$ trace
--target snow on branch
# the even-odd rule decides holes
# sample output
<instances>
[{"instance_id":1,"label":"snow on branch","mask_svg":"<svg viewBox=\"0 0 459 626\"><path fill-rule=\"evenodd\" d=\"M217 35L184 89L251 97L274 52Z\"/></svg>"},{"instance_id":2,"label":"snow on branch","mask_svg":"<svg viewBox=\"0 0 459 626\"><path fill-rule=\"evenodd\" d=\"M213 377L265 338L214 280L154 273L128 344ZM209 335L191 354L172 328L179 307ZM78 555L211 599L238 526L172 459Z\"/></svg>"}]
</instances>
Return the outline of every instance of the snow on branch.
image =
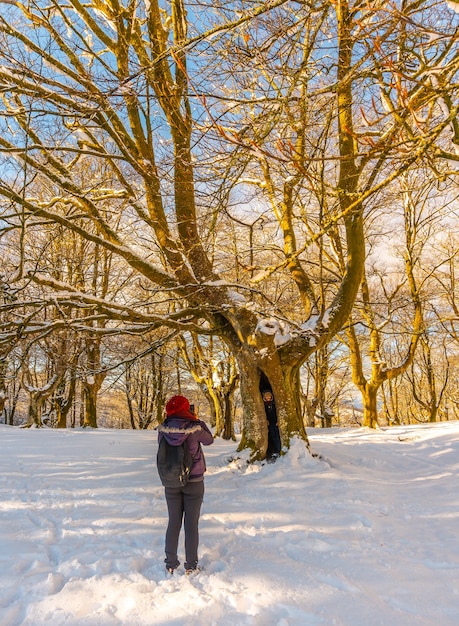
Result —
<instances>
[{"instance_id":1,"label":"snow on branch","mask_svg":"<svg viewBox=\"0 0 459 626\"><path fill-rule=\"evenodd\" d=\"M287 343L291 340L292 337L288 325L280 321L273 318L268 318L258 321L255 332L267 335L274 336L274 344L278 347Z\"/></svg>"},{"instance_id":2,"label":"snow on branch","mask_svg":"<svg viewBox=\"0 0 459 626\"><path fill-rule=\"evenodd\" d=\"M162 315L137 310L127 305L117 303L80 291L65 283L40 274L30 274L29 278L38 284L49 287L55 291L49 300L59 308L59 303L69 304L76 307L83 306L93 308L107 320L126 322L132 324L164 326L206 334L211 334L211 330L202 328L195 322L200 316L200 309L188 308ZM78 319L73 322L77 325L82 321Z\"/></svg>"}]
</instances>

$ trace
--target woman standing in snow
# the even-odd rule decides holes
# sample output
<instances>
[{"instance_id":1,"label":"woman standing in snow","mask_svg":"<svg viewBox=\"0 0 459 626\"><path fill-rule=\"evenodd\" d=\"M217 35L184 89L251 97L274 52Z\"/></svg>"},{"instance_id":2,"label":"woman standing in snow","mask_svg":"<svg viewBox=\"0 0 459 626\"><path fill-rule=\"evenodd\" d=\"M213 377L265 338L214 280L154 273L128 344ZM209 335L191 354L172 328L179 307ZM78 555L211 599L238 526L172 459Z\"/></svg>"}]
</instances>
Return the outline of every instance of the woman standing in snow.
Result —
<instances>
[{"instance_id":1,"label":"woman standing in snow","mask_svg":"<svg viewBox=\"0 0 459 626\"><path fill-rule=\"evenodd\" d=\"M269 389L262 392L262 396L264 403L266 416L268 424L268 447L266 457L269 462L275 461L278 457L281 451L281 442L278 424L276 407L273 394Z\"/></svg>"},{"instance_id":2,"label":"woman standing in snow","mask_svg":"<svg viewBox=\"0 0 459 626\"><path fill-rule=\"evenodd\" d=\"M158 427L158 444L164 437L171 446L178 446L186 440L192 457L193 462L187 484L178 488L165 487L165 494L168 510L169 520L165 538L166 570L172 575L180 563L177 556L179 536L183 520L185 535L185 569L187 574L199 571L198 564L198 552L199 536L198 527L200 512L204 494L204 474L206 470L205 458L200 444L209 445L213 443L213 436L206 424L198 418L190 409L190 404L187 398L181 395L175 395L166 404L166 420Z\"/></svg>"}]
</instances>

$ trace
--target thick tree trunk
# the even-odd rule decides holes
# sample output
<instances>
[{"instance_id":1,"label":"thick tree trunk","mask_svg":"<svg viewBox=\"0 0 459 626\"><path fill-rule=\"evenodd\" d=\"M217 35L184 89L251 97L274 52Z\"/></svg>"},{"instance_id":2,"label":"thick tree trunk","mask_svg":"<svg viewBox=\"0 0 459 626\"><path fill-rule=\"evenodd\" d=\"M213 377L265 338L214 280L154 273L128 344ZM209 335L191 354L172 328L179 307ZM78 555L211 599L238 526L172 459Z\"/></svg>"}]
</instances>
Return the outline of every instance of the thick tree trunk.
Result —
<instances>
[{"instance_id":1,"label":"thick tree trunk","mask_svg":"<svg viewBox=\"0 0 459 626\"><path fill-rule=\"evenodd\" d=\"M236 440L234 425L234 395L239 378L236 374L233 378L230 384L226 388L223 395L224 429L221 437L226 440Z\"/></svg>"},{"instance_id":2,"label":"thick tree trunk","mask_svg":"<svg viewBox=\"0 0 459 626\"><path fill-rule=\"evenodd\" d=\"M431 405L431 408L429 416L429 421L430 423L434 423L437 422L438 411L438 407L436 403L435 403Z\"/></svg>"},{"instance_id":3,"label":"thick tree trunk","mask_svg":"<svg viewBox=\"0 0 459 626\"><path fill-rule=\"evenodd\" d=\"M14 394L10 395L6 409L7 416L5 416L5 423L8 422L8 425L14 426L14 418L18 402L21 389L22 388L20 384L13 384L13 393Z\"/></svg>"},{"instance_id":4,"label":"thick tree trunk","mask_svg":"<svg viewBox=\"0 0 459 626\"><path fill-rule=\"evenodd\" d=\"M84 412L83 427L88 427L97 428L97 397L106 375L101 369L101 358L100 337L88 337L86 341L87 362L88 373L83 384L84 396Z\"/></svg>"},{"instance_id":5,"label":"thick tree trunk","mask_svg":"<svg viewBox=\"0 0 459 626\"><path fill-rule=\"evenodd\" d=\"M278 352L272 353L268 356L261 351L264 356L257 360L252 352L246 350L241 352L236 356L240 374L240 387L243 410L243 428L242 437L239 449L248 448L252 450L252 460L265 459L268 443L267 420L260 385L261 380L270 387L273 394L276 406L280 435L283 448L288 449L291 436L298 436L308 444L307 436L302 417L300 398L299 368L282 363Z\"/></svg>"},{"instance_id":6,"label":"thick tree trunk","mask_svg":"<svg viewBox=\"0 0 459 626\"><path fill-rule=\"evenodd\" d=\"M260 372L253 358L242 352L236 356L240 377L240 390L242 402L243 415L242 422L242 437L239 447L239 451L248 448L252 451L251 460L262 460L266 454L268 442L268 433L266 415L263 401L260 392Z\"/></svg>"},{"instance_id":7,"label":"thick tree trunk","mask_svg":"<svg viewBox=\"0 0 459 626\"><path fill-rule=\"evenodd\" d=\"M207 391L206 395L208 396L209 402L211 409L212 419L215 425L215 430L214 432L215 436L221 436L224 427L223 414L221 400L218 394L212 386L208 384L207 387Z\"/></svg>"},{"instance_id":8,"label":"thick tree trunk","mask_svg":"<svg viewBox=\"0 0 459 626\"><path fill-rule=\"evenodd\" d=\"M304 425L300 401L300 390L299 371L297 367L293 367L280 362L275 363L277 359L271 359L268 367L265 366L264 371L270 382L277 410L278 422L283 447L289 448L291 437L297 436L307 442L307 437Z\"/></svg>"},{"instance_id":9,"label":"thick tree trunk","mask_svg":"<svg viewBox=\"0 0 459 626\"><path fill-rule=\"evenodd\" d=\"M44 400L43 396L39 393L30 393L29 397L28 416L26 427L31 428L29 427L35 426L39 428L43 427L42 418L42 412Z\"/></svg>"},{"instance_id":10,"label":"thick tree trunk","mask_svg":"<svg viewBox=\"0 0 459 626\"><path fill-rule=\"evenodd\" d=\"M94 384L85 383L84 388L84 414L83 427L97 428L97 397L99 386Z\"/></svg>"},{"instance_id":11,"label":"thick tree trunk","mask_svg":"<svg viewBox=\"0 0 459 626\"><path fill-rule=\"evenodd\" d=\"M225 394L224 399L224 428L222 434L222 438L226 440L235 440L234 422L233 417L233 405L232 400L228 394Z\"/></svg>"},{"instance_id":12,"label":"thick tree trunk","mask_svg":"<svg viewBox=\"0 0 459 626\"><path fill-rule=\"evenodd\" d=\"M67 413L63 411L63 407L61 407L59 403L55 403L56 420L56 424L57 428L64 429L65 429L67 425L66 422Z\"/></svg>"},{"instance_id":13,"label":"thick tree trunk","mask_svg":"<svg viewBox=\"0 0 459 626\"><path fill-rule=\"evenodd\" d=\"M74 374L72 371L72 377L69 384L66 396L64 398L56 399L54 404L56 413L57 420L57 428L67 428L67 417L71 409L74 404L76 385L76 379ZM63 387L63 392L65 392L65 384Z\"/></svg>"},{"instance_id":14,"label":"thick tree trunk","mask_svg":"<svg viewBox=\"0 0 459 626\"><path fill-rule=\"evenodd\" d=\"M379 386L366 385L365 389L361 389L363 402L363 426L370 428L376 428L378 425L378 420L377 399Z\"/></svg>"},{"instance_id":15,"label":"thick tree trunk","mask_svg":"<svg viewBox=\"0 0 459 626\"><path fill-rule=\"evenodd\" d=\"M126 387L125 391L125 395L127 404L131 427L133 429L137 429L135 421L133 405L131 397L128 388Z\"/></svg>"}]
</instances>

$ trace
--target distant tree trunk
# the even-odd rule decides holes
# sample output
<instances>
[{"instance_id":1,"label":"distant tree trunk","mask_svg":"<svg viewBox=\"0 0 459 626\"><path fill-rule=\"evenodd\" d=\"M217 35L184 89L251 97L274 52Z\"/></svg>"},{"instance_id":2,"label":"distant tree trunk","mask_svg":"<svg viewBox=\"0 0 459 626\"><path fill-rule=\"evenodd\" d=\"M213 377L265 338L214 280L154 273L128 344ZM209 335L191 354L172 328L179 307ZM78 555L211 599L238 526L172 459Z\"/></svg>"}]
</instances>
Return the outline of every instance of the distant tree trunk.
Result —
<instances>
[{"instance_id":1,"label":"distant tree trunk","mask_svg":"<svg viewBox=\"0 0 459 626\"><path fill-rule=\"evenodd\" d=\"M97 335L89 336L86 339L86 375L83 381L84 405L84 412L83 427L97 428L97 397L106 375L101 369L101 364L100 339Z\"/></svg>"},{"instance_id":2,"label":"distant tree trunk","mask_svg":"<svg viewBox=\"0 0 459 626\"><path fill-rule=\"evenodd\" d=\"M223 410L222 403L220 395L214 387L210 383L206 388L205 394L208 399L210 406L212 423L214 426L214 436L221 436L224 426Z\"/></svg>"},{"instance_id":3,"label":"distant tree trunk","mask_svg":"<svg viewBox=\"0 0 459 626\"><path fill-rule=\"evenodd\" d=\"M6 374L7 376L8 363L6 358L0 358L0 416L4 416L4 423L7 424L7 414L6 409L7 393Z\"/></svg>"},{"instance_id":4,"label":"distant tree trunk","mask_svg":"<svg viewBox=\"0 0 459 626\"><path fill-rule=\"evenodd\" d=\"M42 413L46 400L51 397L62 381L65 373L65 362L60 357L59 351L57 351L57 358L48 362L48 378L47 382L38 387L35 379L32 383L33 378L30 370L28 364L24 364L22 376L22 384L29 396L28 417L26 427L42 427Z\"/></svg>"},{"instance_id":5,"label":"distant tree trunk","mask_svg":"<svg viewBox=\"0 0 459 626\"><path fill-rule=\"evenodd\" d=\"M236 440L235 434L233 414L233 405L232 400L229 395L224 395L224 428L222 434L222 438L225 440Z\"/></svg>"},{"instance_id":6,"label":"distant tree trunk","mask_svg":"<svg viewBox=\"0 0 459 626\"><path fill-rule=\"evenodd\" d=\"M363 426L370 428L376 428L378 425L378 409L377 405L378 397L378 392L379 386L367 384L361 390L363 402Z\"/></svg>"},{"instance_id":7,"label":"distant tree trunk","mask_svg":"<svg viewBox=\"0 0 459 626\"><path fill-rule=\"evenodd\" d=\"M97 428L97 397L100 386L99 384L84 382L84 414L83 427Z\"/></svg>"},{"instance_id":8,"label":"distant tree trunk","mask_svg":"<svg viewBox=\"0 0 459 626\"><path fill-rule=\"evenodd\" d=\"M39 428L43 426L42 419L42 412L45 399L39 391L35 393L29 393L28 416L26 426L28 427L35 426Z\"/></svg>"},{"instance_id":9,"label":"distant tree trunk","mask_svg":"<svg viewBox=\"0 0 459 626\"><path fill-rule=\"evenodd\" d=\"M306 419L306 426L311 428L315 427L315 421L317 402L317 398L315 397L311 400L305 399Z\"/></svg>"},{"instance_id":10,"label":"distant tree trunk","mask_svg":"<svg viewBox=\"0 0 459 626\"><path fill-rule=\"evenodd\" d=\"M20 376L15 376L9 387L8 401L7 405L6 410L8 425L14 426L14 418L22 386L21 380Z\"/></svg>"},{"instance_id":11,"label":"distant tree trunk","mask_svg":"<svg viewBox=\"0 0 459 626\"><path fill-rule=\"evenodd\" d=\"M232 375L231 364L234 364L234 360L230 354L227 358L230 362L230 369L229 374L224 364L225 359L221 357L221 346L216 347L214 339L210 338L208 344L204 347L196 334L191 333L191 348L182 335L177 341L181 351L181 355L194 380L202 390L209 404L210 416L215 436L221 436L225 429L225 387L230 384Z\"/></svg>"},{"instance_id":12,"label":"distant tree trunk","mask_svg":"<svg viewBox=\"0 0 459 626\"><path fill-rule=\"evenodd\" d=\"M0 389L0 416L3 416L4 422L6 425L7 421L6 402L7 398L5 389Z\"/></svg>"},{"instance_id":13,"label":"distant tree trunk","mask_svg":"<svg viewBox=\"0 0 459 626\"><path fill-rule=\"evenodd\" d=\"M54 400L54 406L56 413L57 428L67 428L67 417L74 404L75 399L76 381L76 377L73 368L69 371L69 380L64 382L59 386L58 391Z\"/></svg>"},{"instance_id":14,"label":"distant tree trunk","mask_svg":"<svg viewBox=\"0 0 459 626\"><path fill-rule=\"evenodd\" d=\"M43 427L42 415L46 400L53 393L54 389L58 383L56 381L54 376L51 382L43 388L38 390L29 388L25 385L24 385L27 390L29 395L28 416L26 427L30 427L34 426L39 427Z\"/></svg>"},{"instance_id":15,"label":"distant tree trunk","mask_svg":"<svg viewBox=\"0 0 459 626\"><path fill-rule=\"evenodd\" d=\"M314 381L315 385L314 408L314 418L317 417L321 420L321 424L322 428L327 428L331 427L331 412L327 402L327 385L329 374L329 354L328 345L314 353Z\"/></svg>"},{"instance_id":16,"label":"distant tree trunk","mask_svg":"<svg viewBox=\"0 0 459 626\"><path fill-rule=\"evenodd\" d=\"M203 393L207 401L209 409L210 415L209 421L211 426L215 428L214 433L217 434L216 431L217 431L216 426L220 419L218 415L220 408L220 402L215 403L206 386L203 387Z\"/></svg>"},{"instance_id":17,"label":"distant tree trunk","mask_svg":"<svg viewBox=\"0 0 459 626\"><path fill-rule=\"evenodd\" d=\"M165 354L160 350L152 352L137 359L126 368L124 377L125 383L124 389L127 403L131 428L136 429L147 429L153 422L160 423L164 402L164 366Z\"/></svg>"},{"instance_id":18,"label":"distant tree trunk","mask_svg":"<svg viewBox=\"0 0 459 626\"><path fill-rule=\"evenodd\" d=\"M428 333L424 333L421 338L420 342L421 346L421 358L417 365L417 371L413 368L409 378L414 399L427 415L429 423L435 423L438 418L438 411L448 384L450 365L447 356L447 351L445 345L444 348L446 365L441 370L441 377L438 373L432 359L432 350ZM438 380L443 379L440 384ZM421 375L418 374L421 369Z\"/></svg>"},{"instance_id":19,"label":"distant tree trunk","mask_svg":"<svg viewBox=\"0 0 459 626\"><path fill-rule=\"evenodd\" d=\"M129 417L132 430L133 429L137 429L137 427L134 412L133 401L131 395L129 391L129 385L127 381L128 376L128 372L126 370L126 380L125 395L128 408Z\"/></svg>"},{"instance_id":20,"label":"distant tree trunk","mask_svg":"<svg viewBox=\"0 0 459 626\"><path fill-rule=\"evenodd\" d=\"M222 434L222 438L226 440L235 440L234 417L234 396L237 385L239 381L239 376L234 370L230 379L223 389L223 416L224 428Z\"/></svg>"},{"instance_id":21,"label":"distant tree trunk","mask_svg":"<svg viewBox=\"0 0 459 626\"><path fill-rule=\"evenodd\" d=\"M369 333L369 360L371 364L371 375L367 377L364 373L363 359L355 327L351 322L346 331L349 343L353 382L359 390L362 396L364 412L363 417L363 427L376 428L378 424L378 409L377 394L383 383L397 378L407 371L413 361L417 345L424 326L422 303L414 275L414 266L408 254L405 264L413 309L412 329L405 355L396 366L388 367L382 355L382 334L375 320L375 314L372 307L372 300L365 272L362 281L363 317Z\"/></svg>"},{"instance_id":22,"label":"distant tree trunk","mask_svg":"<svg viewBox=\"0 0 459 626\"><path fill-rule=\"evenodd\" d=\"M388 380L386 385L384 385L382 389L383 393L383 402L386 421L388 425L400 425L400 421L399 412L400 412L399 393L397 381Z\"/></svg>"}]
</instances>

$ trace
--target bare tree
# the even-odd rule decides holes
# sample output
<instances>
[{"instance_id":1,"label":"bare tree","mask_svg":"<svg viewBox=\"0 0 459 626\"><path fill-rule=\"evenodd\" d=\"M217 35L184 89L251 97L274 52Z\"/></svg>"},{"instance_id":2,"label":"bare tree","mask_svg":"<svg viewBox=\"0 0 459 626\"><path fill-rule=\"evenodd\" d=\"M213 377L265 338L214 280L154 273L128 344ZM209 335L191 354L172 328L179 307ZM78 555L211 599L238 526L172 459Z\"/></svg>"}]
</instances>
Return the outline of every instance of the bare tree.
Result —
<instances>
[{"instance_id":1,"label":"bare tree","mask_svg":"<svg viewBox=\"0 0 459 626\"><path fill-rule=\"evenodd\" d=\"M22 385L29 397L28 406L27 427L41 427L43 423L43 414L46 402L53 394L64 379L66 368L65 350L61 344L56 351L54 341L44 341L29 348L28 353L23 360L22 371ZM63 339L59 338L57 343L62 343Z\"/></svg>"},{"instance_id":2,"label":"bare tree","mask_svg":"<svg viewBox=\"0 0 459 626\"><path fill-rule=\"evenodd\" d=\"M433 186L429 183L415 184L423 175L419 170L412 179L405 175L400 178L401 190L400 202L403 210L403 227L404 245L402 250L404 271L395 272L392 278L387 275L387 271L379 272L378 260L374 258L372 267L364 273L361 291L361 298L346 330L352 365L352 377L362 396L363 410L363 425L374 428L378 423L378 397L382 386L385 382L397 380L413 363L418 342L426 331L426 324L424 311L426 298L423 287L426 279L421 263L424 250L428 245L435 223L442 216L436 207L437 201L436 193L432 196ZM392 245L386 249L386 254L396 254L397 238L391 233ZM396 201L395 195L391 200L393 207ZM392 228L397 224L394 218Z\"/></svg>"},{"instance_id":3,"label":"bare tree","mask_svg":"<svg viewBox=\"0 0 459 626\"><path fill-rule=\"evenodd\" d=\"M147 429L152 425L156 425L163 420L163 410L167 387L168 371L171 367L170 358L167 357L167 344L156 349L148 350L146 354L131 361L125 368L125 390L131 424L132 428Z\"/></svg>"},{"instance_id":4,"label":"bare tree","mask_svg":"<svg viewBox=\"0 0 459 626\"><path fill-rule=\"evenodd\" d=\"M211 422L215 427L214 434L221 436L226 439L234 439L234 412L233 399L239 379L239 375L232 354L227 351L225 347L214 342L212 336L206 346L201 342L197 334L191 334L191 346L188 346L186 339L182 336L177 339L180 347L181 355L188 369L207 400L210 408Z\"/></svg>"},{"instance_id":5,"label":"bare tree","mask_svg":"<svg viewBox=\"0 0 459 626\"><path fill-rule=\"evenodd\" d=\"M216 10L203 29L197 19L188 21L185 0L172 0L166 10L156 1L120 4L117 0L85 3L34 0L0 13L0 83L2 94L0 149L7 174L0 184L3 223L20 234L36 232L45 221L57 224L119 259L122 274L141 285L148 297L137 299L128 289L118 298L56 279L43 264L31 264L24 253L18 258L16 280L28 277L54 292L52 299L84 308L87 318L76 323L91 339L91 390L96 389L100 363L98 337L117 331L142 333L160 326L221 337L233 353L238 366L244 414L242 446L252 448L254 458L263 458L267 445L266 419L259 389L260 375L267 377L275 395L284 446L294 434L306 439L299 399L299 369L308 357L329 342L347 320L360 284L365 256L363 214L367 201L430 150L436 159L444 159L454 138L442 141L441 152L433 151L445 131L454 127L456 112L454 79L459 59L453 48L454 25L442 23L437 42L415 22L429 16L430 2L388 8L386 3L321 2L299 5L283 0L255 3L248 9L243 2ZM239 283L223 264L213 233L218 224L236 216L232 206L237 180L245 171L260 181L259 211L277 223L281 242L270 266L250 284L251 272ZM307 256L310 246L333 228L340 229L345 271L319 300ZM220 79L234 63L228 53L236 44L251 60L254 78L242 93L235 80L227 89ZM280 271L287 286L274 302L261 280ZM78 164L92 159L100 163L98 181L75 175ZM322 198L307 215L301 214L312 198ZM411 42L421 39L424 48L419 59ZM209 173L218 171L226 179L213 182ZM327 58L322 53L324 36L331 50ZM297 296L286 304L287 293ZM33 190L39 180L40 193Z\"/></svg>"}]
</instances>

